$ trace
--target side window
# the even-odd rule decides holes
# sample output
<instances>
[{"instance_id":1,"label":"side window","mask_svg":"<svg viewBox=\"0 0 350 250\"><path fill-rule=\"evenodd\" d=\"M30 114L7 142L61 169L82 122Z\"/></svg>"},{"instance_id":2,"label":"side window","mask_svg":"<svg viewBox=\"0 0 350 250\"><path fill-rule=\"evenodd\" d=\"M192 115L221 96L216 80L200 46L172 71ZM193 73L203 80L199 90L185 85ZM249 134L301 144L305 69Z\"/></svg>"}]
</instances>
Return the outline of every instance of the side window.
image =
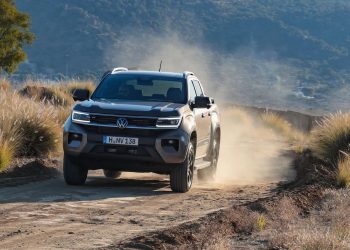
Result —
<instances>
[{"instance_id":1,"label":"side window","mask_svg":"<svg viewBox=\"0 0 350 250\"><path fill-rule=\"evenodd\" d=\"M195 89L195 90L197 94L197 96L203 96L203 92L200 85L199 81L195 80L191 81L193 82Z\"/></svg>"},{"instance_id":2,"label":"side window","mask_svg":"<svg viewBox=\"0 0 350 250\"><path fill-rule=\"evenodd\" d=\"M190 97L190 101L194 101L196 94L195 87L193 85L193 81L190 81L189 86Z\"/></svg>"}]
</instances>

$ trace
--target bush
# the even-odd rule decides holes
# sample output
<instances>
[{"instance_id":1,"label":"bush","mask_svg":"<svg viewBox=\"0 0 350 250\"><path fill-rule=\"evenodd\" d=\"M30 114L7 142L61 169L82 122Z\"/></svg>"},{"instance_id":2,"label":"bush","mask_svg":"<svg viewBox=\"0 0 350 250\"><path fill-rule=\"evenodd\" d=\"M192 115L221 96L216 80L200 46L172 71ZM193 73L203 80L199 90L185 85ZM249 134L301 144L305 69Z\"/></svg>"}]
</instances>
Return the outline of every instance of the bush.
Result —
<instances>
[{"instance_id":1,"label":"bush","mask_svg":"<svg viewBox=\"0 0 350 250\"><path fill-rule=\"evenodd\" d=\"M45 118L52 119L54 114L50 111L46 110L44 112L48 111L48 114L40 112L36 113L28 113L18 119L18 129L22 136L21 140L21 144L18 150L20 156L39 156L48 154L51 151L55 151L57 148L58 136L59 132L55 129L56 125Z\"/></svg>"},{"instance_id":2,"label":"bush","mask_svg":"<svg viewBox=\"0 0 350 250\"><path fill-rule=\"evenodd\" d=\"M57 109L52 105L37 102L32 99L22 98L16 93L0 93L0 128L4 138L8 141L9 139L16 142L15 152L14 155L21 156L40 156L45 155L52 151L56 150L60 136L60 126L58 122L58 118Z\"/></svg>"},{"instance_id":3,"label":"bush","mask_svg":"<svg viewBox=\"0 0 350 250\"><path fill-rule=\"evenodd\" d=\"M73 102L71 95L61 89L60 86L52 85L41 85L37 83L29 83L24 86L19 92L22 96L28 97L40 102L43 102L52 104L58 106L68 106L72 104Z\"/></svg>"},{"instance_id":4,"label":"bush","mask_svg":"<svg viewBox=\"0 0 350 250\"><path fill-rule=\"evenodd\" d=\"M338 184L343 187L350 188L350 156L347 154L345 154L340 160L338 164L337 179Z\"/></svg>"},{"instance_id":5,"label":"bush","mask_svg":"<svg viewBox=\"0 0 350 250\"><path fill-rule=\"evenodd\" d=\"M318 124L311 132L311 142L310 147L313 152L315 156L331 164L335 167L337 164L340 157L342 151L347 152L349 151L350 135L350 113L342 114L341 112L336 114L330 115L321 120Z\"/></svg>"}]
</instances>

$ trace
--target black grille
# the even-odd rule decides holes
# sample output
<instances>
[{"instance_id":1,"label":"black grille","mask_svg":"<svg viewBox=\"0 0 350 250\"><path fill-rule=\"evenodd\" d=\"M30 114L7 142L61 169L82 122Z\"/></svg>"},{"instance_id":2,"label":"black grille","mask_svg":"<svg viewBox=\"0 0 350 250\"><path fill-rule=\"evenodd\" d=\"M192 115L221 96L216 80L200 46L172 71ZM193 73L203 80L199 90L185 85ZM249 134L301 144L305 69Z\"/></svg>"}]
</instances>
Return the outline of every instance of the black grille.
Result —
<instances>
[{"instance_id":1,"label":"black grille","mask_svg":"<svg viewBox=\"0 0 350 250\"><path fill-rule=\"evenodd\" d=\"M91 122L99 124L112 125L110 124L115 125L116 123L118 118L125 118L128 122L128 126L145 127L152 127L156 126L157 119L151 118L140 118L134 117L130 118L119 116L121 117L116 116L102 115L91 115L90 118Z\"/></svg>"},{"instance_id":2,"label":"black grille","mask_svg":"<svg viewBox=\"0 0 350 250\"><path fill-rule=\"evenodd\" d=\"M125 128L127 129L121 129L114 127L102 127L97 126L83 125L79 125L85 128L84 129L90 132L91 132L104 135L127 136L150 136L154 137L159 135L168 131L169 130L147 129L131 129Z\"/></svg>"}]
</instances>

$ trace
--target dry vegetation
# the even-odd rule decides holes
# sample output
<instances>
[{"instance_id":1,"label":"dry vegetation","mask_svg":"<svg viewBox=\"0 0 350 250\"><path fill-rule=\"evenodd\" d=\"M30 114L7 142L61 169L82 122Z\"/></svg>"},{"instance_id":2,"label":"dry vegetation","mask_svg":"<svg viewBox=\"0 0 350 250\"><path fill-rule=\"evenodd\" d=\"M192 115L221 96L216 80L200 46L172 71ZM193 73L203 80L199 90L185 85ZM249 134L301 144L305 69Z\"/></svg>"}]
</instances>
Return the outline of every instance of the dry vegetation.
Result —
<instances>
[{"instance_id":1,"label":"dry vegetation","mask_svg":"<svg viewBox=\"0 0 350 250\"><path fill-rule=\"evenodd\" d=\"M9 91L11 89L11 85L9 81L5 78L0 78L0 91L2 92Z\"/></svg>"},{"instance_id":2,"label":"dry vegetation","mask_svg":"<svg viewBox=\"0 0 350 250\"><path fill-rule=\"evenodd\" d=\"M349 249L350 241L350 219L348 215L350 214L350 190L326 190L324 198L321 204L311 211L308 217L298 216L298 209L291 200L281 201L279 205L274 209L284 211L282 217L281 215L276 218L270 218L270 228L264 232L263 237L269 239L270 248L275 249L305 249L309 250L328 249Z\"/></svg>"},{"instance_id":3,"label":"dry vegetation","mask_svg":"<svg viewBox=\"0 0 350 250\"><path fill-rule=\"evenodd\" d=\"M261 118L264 123L269 127L273 129L277 132L289 140L292 145L292 147L297 153L301 153L302 152L307 148L308 140L309 140L308 135L307 135L301 131L291 126L291 124L277 114L272 112L266 112L261 115Z\"/></svg>"},{"instance_id":4,"label":"dry vegetation","mask_svg":"<svg viewBox=\"0 0 350 250\"><path fill-rule=\"evenodd\" d=\"M50 152L54 152L60 149L61 135L62 125L69 115L71 106L74 103L70 93L76 88L86 88L93 91L93 84L89 82L84 82L80 83L76 81L70 82L61 82L57 84L44 84L39 82L27 81L19 91L12 90L8 80L2 79L0 82L0 171L6 169L14 157L38 157L47 156Z\"/></svg>"},{"instance_id":5,"label":"dry vegetation","mask_svg":"<svg viewBox=\"0 0 350 250\"><path fill-rule=\"evenodd\" d=\"M339 185L345 187L350 187L350 159L348 154L350 151L350 113L338 113L327 116L317 123L317 124L308 135L294 128L285 120L276 114L271 112L269 112L261 115L263 122L278 132L290 141L295 152L297 153L301 153L307 149L311 150L312 154L324 162L324 165L328 167L330 171L335 171L337 175L337 180Z\"/></svg>"},{"instance_id":6,"label":"dry vegetation","mask_svg":"<svg viewBox=\"0 0 350 250\"><path fill-rule=\"evenodd\" d=\"M318 123L318 125L313 129L312 134L311 148L314 154L321 159L332 164L336 165L341 155L341 151L346 152L350 149L349 147L350 137L350 113L337 113L328 116Z\"/></svg>"},{"instance_id":7,"label":"dry vegetation","mask_svg":"<svg viewBox=\"0 0 350 250\"><path fill-rule=\"evenodd\" d=\"M348 154L344 154L344 155L340 160L338 164L337 175L337 181L339 185L345 187L350 188L350 157Z\"/></svg>"}]
</instances>

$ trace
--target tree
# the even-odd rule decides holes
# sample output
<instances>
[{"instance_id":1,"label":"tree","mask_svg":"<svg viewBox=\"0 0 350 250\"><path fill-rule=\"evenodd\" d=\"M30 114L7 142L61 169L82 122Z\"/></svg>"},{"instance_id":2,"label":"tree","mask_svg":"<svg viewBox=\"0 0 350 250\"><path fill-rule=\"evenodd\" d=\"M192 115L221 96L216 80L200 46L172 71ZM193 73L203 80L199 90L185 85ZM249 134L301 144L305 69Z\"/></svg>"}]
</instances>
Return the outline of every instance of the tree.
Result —
<instances>
[{"instance_id":1,"label":"tree","mask_svg":"<svg viewBox=\"0 0 350 250\"><path fill-rule=\"evenodd\" d=\"M24 46L31 43L34 39L34 35L29 31L30 25L30 17L26 14L19 12L16 8L15 4L13 0L0 0L0 73L6 72L10 74L14 72L17 68L20 63L26 59L26 54L23 50Z\"/></svg>"}]
</instances>

